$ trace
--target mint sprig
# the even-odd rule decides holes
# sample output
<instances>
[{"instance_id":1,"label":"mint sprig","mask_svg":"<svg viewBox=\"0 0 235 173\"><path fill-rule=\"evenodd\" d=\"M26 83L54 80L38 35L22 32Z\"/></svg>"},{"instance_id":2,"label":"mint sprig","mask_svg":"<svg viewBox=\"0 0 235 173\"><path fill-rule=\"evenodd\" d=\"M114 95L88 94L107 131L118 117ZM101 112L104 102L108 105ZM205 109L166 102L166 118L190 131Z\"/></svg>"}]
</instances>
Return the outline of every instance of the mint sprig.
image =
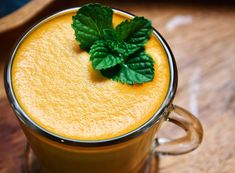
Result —
<instances>
[{"instance_id":1,"label":"mint sprig","mask_svg":"<svg viewBox=\"0 0 235 173\"><path fill-rule=\"evenodd\" d=\"M143 84L141 83L152 81L154 77L154 60L145 52L144 45L149 39L152 32L151 22L143 17L135 17L130 20L126 20L118 25L115 29L112 26L112 18L113 12L111 8L97 4L87 4L80 8L75 16L73 16L73 22L72 27L75 31L76 40L80 43L81 50L82 49L89 52L92 65L95 70L100 70L102 74L106 77L122 83L131 84Z\"/></svg>"}]
</instances>

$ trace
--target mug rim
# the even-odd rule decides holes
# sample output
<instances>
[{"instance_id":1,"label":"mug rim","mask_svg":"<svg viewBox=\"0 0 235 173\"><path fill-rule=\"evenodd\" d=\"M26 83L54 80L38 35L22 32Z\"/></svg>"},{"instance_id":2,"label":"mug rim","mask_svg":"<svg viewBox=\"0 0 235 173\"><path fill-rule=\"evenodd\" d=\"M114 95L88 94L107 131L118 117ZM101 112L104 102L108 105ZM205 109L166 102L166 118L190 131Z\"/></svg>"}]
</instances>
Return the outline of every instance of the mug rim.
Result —
<instances>
[{"instance_id":1,"label":"mug rim","mask_svg":"<svg viewBox=\"0 0 235 173\"><path fill-rule=\"evenodd\" d=\"M56 142L67 145L73 146L90 147L105 146L112 145L124 142L139 136L150 129L152 127L159 122L160 119L167 116L169 112L169 107L174 99L177 88L178 76L177 68L174 56L169 46L165 40L157 30L153 27L153 33L157 38L161 44L167 56L168 61L170 68L170 83L168 89L167 94L159 109L152 115L150 119L140 126L125 134L115 137L107 139L101 140L78 140L64 137L53 133L40 126L29 117L24 111L21 107L17 100L13 90L12 83L11 75L12 69L12 64L16 53L19 47L24 40L37 28L43 24L59 16L68 13L75 12L81 7L75 7L73 8L69 8L65 10L60 11L48 16L35 24L24 33L17 42L13 49L12 54L11 52L10 58L5 68L4 79L4 83L7 96L11 106L15 113L18 119L25 125L31 129L35 132L38 133L44 137ZM132 18L136 16L131 13L118 9L112 8L114 12L122 14Z\"/></svg>"}]
</instances>

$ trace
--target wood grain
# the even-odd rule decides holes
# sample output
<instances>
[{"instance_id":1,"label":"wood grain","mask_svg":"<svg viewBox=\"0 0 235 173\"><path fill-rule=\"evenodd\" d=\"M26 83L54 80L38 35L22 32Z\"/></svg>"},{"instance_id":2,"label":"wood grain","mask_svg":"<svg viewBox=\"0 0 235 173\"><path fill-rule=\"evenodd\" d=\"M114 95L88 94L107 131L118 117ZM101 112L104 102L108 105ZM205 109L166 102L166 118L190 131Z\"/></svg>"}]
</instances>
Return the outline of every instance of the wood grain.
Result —
<instances>
[{"instance_id":1,"label":"wood grain","mask_svg":"<svg viewBox=\"0 0 235 173\"><path fill-rule=\"evenodd\" d=\"M12 13L5 17L1 18L0 19L0 33L10 29L12 29L24 23L29 20L29 19L33 17L41 10L50 3L53 1L51 0L32 0L32 1L28 3L21 8Z\"/></svg>"},{"instance_id":2,"label":"wood grain","mask_svg":"<svg viewBox=\"0 0 235 173\"><path fill-rule=\"evenodd\" d=\"M204 128L204 138L203 142L199 148L193 152L182 156L160 156L157 173L218 173L231 173L235 172L235 104L235 80L234 76L235 72L235 21L235 6L225 6L219 7L211 5L179 4L169 4L149 2L141 3L121 3L120 1L110 2L106 4L128 11L137 15L142 15L152 20L155 28L162 34L169 44L175 56L178 65L179 77L179 81L178 92L174 104L178 104L188 109L198 116L202 123ZM19 165L25 143L25 139L9 106L3 93L2 79L0 79L0 93L1 97L0 102L0 173L10 173L17 172L14 166ZM177 131L176 127L166 124L163 126L160 136L175 138L183 133ZM65 7L79 5L73 2Z\"/></svg>"},{"instance_id":3,"label":"wood grain","mask_svg":"<svg viewBox=\"0 0 235 173\"><path fill-rule=\"evenodd\" d=\"M6 99L1 99L0 102L0 140L1 138L0 147L0 172L3 173L21 173L22 161L24 157L24 150L26 142L26 141L23 134L13 113L9 106L9 105Z\"/></svg>"}]
</instances>

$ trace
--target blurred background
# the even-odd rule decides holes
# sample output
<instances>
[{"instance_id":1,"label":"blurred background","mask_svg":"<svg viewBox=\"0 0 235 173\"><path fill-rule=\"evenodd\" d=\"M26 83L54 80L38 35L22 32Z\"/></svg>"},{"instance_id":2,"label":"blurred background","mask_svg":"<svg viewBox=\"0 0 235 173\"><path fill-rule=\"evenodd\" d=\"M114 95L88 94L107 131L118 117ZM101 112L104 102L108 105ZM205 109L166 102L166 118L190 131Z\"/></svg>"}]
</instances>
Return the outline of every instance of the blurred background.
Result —
<instances>
[{"instance_id":1,"label":"blurred background","mask_svg":"<svg viewBox=\"0 0 235 173\"><path fill-rule=\"evenodd\" d=\"M173 51L178 66L179 78L178 91L175 100L175 104L179 104L188 109L198 117L202 123L204 128L204 139L202 144L198 149L191 153L180 156L160 156L156 165L155 173L235 173L235 77L235 0L224 0L220 1L210 0L205 1L193 0L172 0L168 1L132 0L125 1L119 0L95 0L88 1L82 0L0 0L0 173L21 173L23 164L24 153L24 149L26 141L6 98L3 82L3 77L4 65L7 61L16 42L29 27L46 17L56 12L67 8L79 6L89 2L97 2L127 11L134 14L148 18L153 21L153 26L158 30L167 41ZM163 127L160 135L166 137L175 138L184 134L175 127L166 123Z\"/></svg>"}]
</instances>

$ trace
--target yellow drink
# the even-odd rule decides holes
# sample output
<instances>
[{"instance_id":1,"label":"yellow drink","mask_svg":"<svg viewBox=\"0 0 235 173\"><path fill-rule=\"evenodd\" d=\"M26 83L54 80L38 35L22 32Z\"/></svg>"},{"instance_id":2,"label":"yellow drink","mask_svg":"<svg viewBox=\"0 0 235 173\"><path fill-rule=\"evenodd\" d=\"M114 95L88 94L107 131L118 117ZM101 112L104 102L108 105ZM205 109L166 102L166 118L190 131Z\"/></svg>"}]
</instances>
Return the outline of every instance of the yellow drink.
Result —
<instances>
[{"instance_id":1,"label":"yellow drink","mask_svg":"<svg viewBox=\"0 0 235 173\"><path fill-rule=\"evenodd\" d=\"M128 138L132 132L147 122L157 111L165 99L168 91L170 80L170 69L167 56L165 51L157 37L153 33L146 46L146 52L155 60L155 75L153 81L139 85L132 86L119 83L106 78L92 68L89 59L89 54L81 50L75 39L74 33L71 27L72 17L76 10L70 10L56 15L43 22L33 29L21 42L15 53L11 70L11 82L15 97L20 107L25 114L15 111L21 121L21 125L33 150L41 163L45 172L52 173L136 173L139 171L150 152L154 137L164 118L156 119L147 128L138 135ZM122 21L131 16L116 10L113 19L114 25L117 25ZM97 146L99 142L103 142L107 140L108 144L102 143L102 146ZM158 120L154 127L153 125Z\"/></svg>"},{"instance_id":2,"label":"yellow drink","mask_svg":"<svg viewBox=\"0 0 235 173\"><path fill-rule=\"evenodd\" d=\"M108 139L123 135L141 126L153 116L161 105L165 98L167 93L170 79L170 73L168 61L165 51L158 39L153 34L146 45L146 51L155 60L155 75L153 81L139 85L130 86L119 83L106 78L92 68L88 53L80 49L78 44L75 40L74 32L71 27L73 13L67 13L45 23L35 29L22 43L17 51L13 62L12 73L12 84L17 100L24 111L34 122L51 133L64 137L72 139L87 140L99 140ZM122 14L115 13L113 20L114 25L118 25L122 21L128 17Z\"/></svg>"}]
</instances>

